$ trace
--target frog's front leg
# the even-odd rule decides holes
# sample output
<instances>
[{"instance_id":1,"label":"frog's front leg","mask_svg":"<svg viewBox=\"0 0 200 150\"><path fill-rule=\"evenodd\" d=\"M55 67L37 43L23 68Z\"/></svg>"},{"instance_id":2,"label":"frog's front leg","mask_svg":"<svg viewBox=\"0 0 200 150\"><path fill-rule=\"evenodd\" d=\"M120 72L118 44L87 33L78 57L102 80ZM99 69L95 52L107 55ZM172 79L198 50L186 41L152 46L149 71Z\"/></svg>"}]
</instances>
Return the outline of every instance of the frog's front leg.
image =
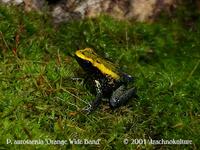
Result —
<instances>
[{"instance_id":1,"label":"frog's front leg","mask_svg":"<svg viewBox=\"0 0 200 150\"><path fill-rule=\"evenodd\" d=\"M110 99L110 106L113 108L115 108L123 105L127 103L129 99L134 98L132 97L138 98L137 94L136 96L136 92L135 88L133 88L126 90L126 86L124 85L121 86L113 92L113 93Z\"/></svg>"},{"instance_id":2,"label":"frog's front leg","mask_svg":"<svg viewBox=\"0 0 200 150\"><path fill-rule=\"evenodd\" d=\"M102 92L102 88L101 85L98 80L95 80L96 90L97 94L95 100L91 102L91 104L84 110L88 113L91 113L93 111L99 106L103 96Z\"/></svg>"}]
</instances>

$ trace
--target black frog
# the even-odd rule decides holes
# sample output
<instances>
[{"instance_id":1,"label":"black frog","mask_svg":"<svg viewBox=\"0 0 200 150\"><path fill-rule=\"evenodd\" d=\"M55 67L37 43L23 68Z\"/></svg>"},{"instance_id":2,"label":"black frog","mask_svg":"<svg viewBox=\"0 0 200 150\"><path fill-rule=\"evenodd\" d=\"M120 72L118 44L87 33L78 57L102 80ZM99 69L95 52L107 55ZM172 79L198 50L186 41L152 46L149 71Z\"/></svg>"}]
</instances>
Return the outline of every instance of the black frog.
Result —
<instances>
[{"instance_id":1,"label":"black frog","mask_svg":"<svg viewBox=\"0 0 200 150\"><path fill-rule=\"evenodd\" d=\"M91 112L91 111L96 109L100 103L103 98L105 98L109 99L109 103L111 108L115 108L123 105L126 104L129 99L134 98L138 98L136 91L134 87L129 89L127 89L127 87L128 83L133 81L133 77L123 72L119 71L118 67L114 64L109 61L106 60L97 54L90 48L86 48L82 50L77 50L75 53L75 57L80 66L83 68L89 77L91 82L93 83L90 83L95 85L96 93L96 97L94 101L90 104L90 106L85 109L87 112Z\"/></svg>"}]
</instances>

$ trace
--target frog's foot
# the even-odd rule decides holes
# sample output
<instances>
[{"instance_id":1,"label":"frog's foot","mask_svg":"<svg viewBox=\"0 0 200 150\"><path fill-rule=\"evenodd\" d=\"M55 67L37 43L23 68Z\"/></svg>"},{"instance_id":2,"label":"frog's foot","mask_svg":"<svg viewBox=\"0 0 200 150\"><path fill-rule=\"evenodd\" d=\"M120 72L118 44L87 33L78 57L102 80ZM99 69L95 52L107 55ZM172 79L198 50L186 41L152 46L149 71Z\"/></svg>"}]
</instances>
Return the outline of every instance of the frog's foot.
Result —
<instances>
[{"instance_id":1,"label":"frog's foot","mask_svg":"<svg viewBox=\"0 0 200 150\"><path fill-rule=\"evenodd\" d=\"M110 100L110 105L113 109L114 108L124 105L128 102L128 100L134 97L134 98L138 98L137 94L136 96L136 92L135 88L133 88L126 90L125 86L121 85L123 86L121 86L114 92L113 93Z\"/></svg>"},{"instance_id":2,"label":"frog's foot","mask_svg":"<svg viewBox=\"0 0 200 150\"><path fill-rule=\"evenodd\" d=\"M94 110L91 106L90 104L89 106L88 106L82 109L84 110L80 111L83 112L85 114L89 114Z\"/></svg>"},{"instance_id":3,"label":"frog's foot","mask_svg":"<svg viewBox=\"0 0 200 150\"><path fill-rule=\"evenodd\" d=\"M88 107L87 105L87 107L83 109L83 112L87 113L85 114L89 114L93 111L97 109L96 108L100 105L102 99L102 95L99 93L98 95L97 93L96 99L93 101L92 101L91 105L90 103Z\"/></svg>"}]
</instances>

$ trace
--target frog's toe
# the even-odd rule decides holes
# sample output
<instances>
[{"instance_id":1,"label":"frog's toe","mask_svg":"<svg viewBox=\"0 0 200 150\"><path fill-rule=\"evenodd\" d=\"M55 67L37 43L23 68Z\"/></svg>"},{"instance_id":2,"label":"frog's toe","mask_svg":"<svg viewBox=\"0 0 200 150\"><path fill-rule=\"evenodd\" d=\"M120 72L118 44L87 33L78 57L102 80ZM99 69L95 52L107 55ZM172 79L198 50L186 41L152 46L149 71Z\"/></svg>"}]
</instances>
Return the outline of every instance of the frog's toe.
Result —
<instances>
[{"instance_id":1,"label":"frog's toe","mask_svg":"<svg viewBox=\"0 0 200 150\"><path fill-rule=\"evenodd\" d=\"M89 114L94 110L91 106L90 104L89 106L88 106L84 108L83 108L81 112L83 112L85 114Z\"/></svg>"}]
</instances>

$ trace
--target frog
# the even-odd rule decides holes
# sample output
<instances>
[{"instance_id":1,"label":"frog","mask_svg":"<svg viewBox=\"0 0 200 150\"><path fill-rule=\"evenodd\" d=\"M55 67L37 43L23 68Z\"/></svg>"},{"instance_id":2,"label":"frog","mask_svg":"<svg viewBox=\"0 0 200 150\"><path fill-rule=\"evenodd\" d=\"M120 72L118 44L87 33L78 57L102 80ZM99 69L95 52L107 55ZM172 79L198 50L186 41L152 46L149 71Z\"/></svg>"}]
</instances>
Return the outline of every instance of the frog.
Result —
<instances>
[{"instance_id":1,"label":"frog","mask_svg":"<svg viewBox=\"0 0 200 150\"><path fill-rule=\"evenodd\" d=\"M134 78L130 75L121 71L117 65L110 61L97 54L92 48L84 48L86 49L76 50L75 54L75 58L78 63L85 72L88 80L90 81L89 84L94 85L96 96L94 100L85 108L84 109L85 112L90 113L96 109L101 103L102 99L107 99L111 108L116 108L125 105L132 98L138 98L135 87L132 87L128 89L128 85L129 83L134 81Z\"/></svg>"}]
</instances>

